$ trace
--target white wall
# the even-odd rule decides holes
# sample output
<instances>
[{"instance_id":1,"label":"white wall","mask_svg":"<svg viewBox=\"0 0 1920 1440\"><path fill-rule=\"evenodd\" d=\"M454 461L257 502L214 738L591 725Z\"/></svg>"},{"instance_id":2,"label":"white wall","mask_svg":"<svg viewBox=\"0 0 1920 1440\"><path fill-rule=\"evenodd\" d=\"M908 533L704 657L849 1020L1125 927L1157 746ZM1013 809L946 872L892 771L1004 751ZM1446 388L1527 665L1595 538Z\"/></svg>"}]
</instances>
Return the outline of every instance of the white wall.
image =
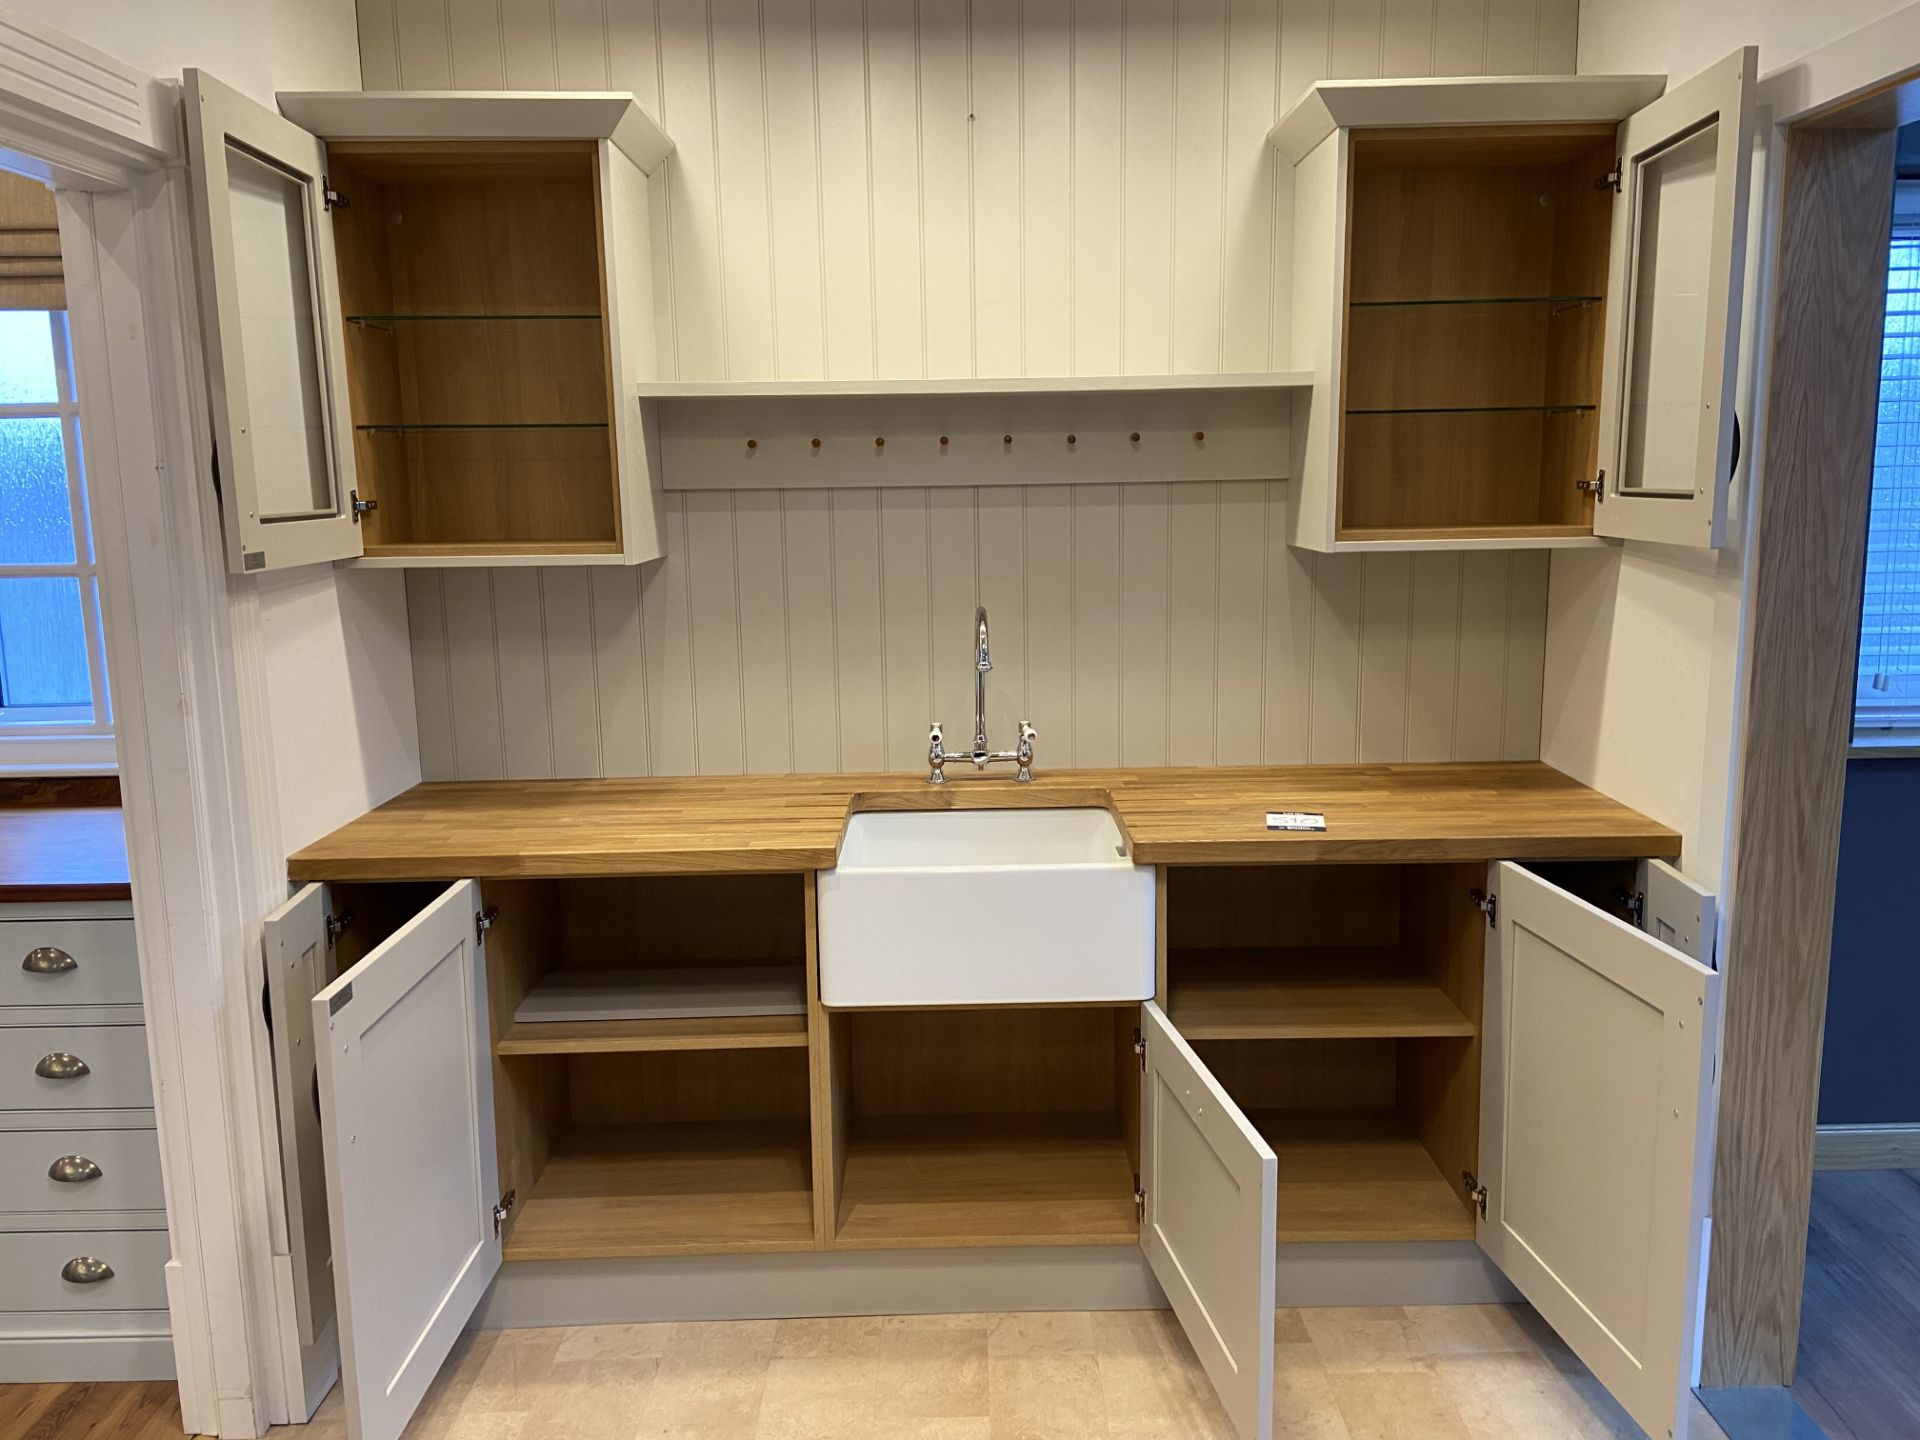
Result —
<instances>
[{"instance_id":1,"label":"white wall","mask_svg":"<svg viewBox=\"0 0 1920 1440\"><path fill-rule=\"evenodd\" d=\"M1630 544L1617 551L1554 557L1550 588L1542 758L1680 830L1686 841L1681 867L1703 884L1720 884L1725 852L1742 580L1743 484L1735 484L1732 543L1715 558L1655 545ZM1581 0L1578 47L1581 72L1667 72L1677 83L1744 44L1759 44L1762 76L1905 5L1901 0L1688 0ZM1750 442L1757 432L1753 359L1764 326L1765 118L1755 160L1737 410Z\"/></svg>"},{"instance_id":2,"label":"white wall","mask_svg":"<svg viewBox=\"0 0 1920 1440\"><path fill-rule=\"evenodd\" d=\"M1232 0L888 0L464 0L362 0L362 58L368 87L632 88L679 146L653 190L662 367L677 378L1067 374L1260 369L1288 364L1291 178L1264 136L1313 78L1572 70L1577 0ZM669 559L635 574L417 573L409 581L424 764L428 776L909 766L937 713L954 734L970 716L966 640L976 598L994 619L993 736L1024 714L1038 725L1046 765L1537 756L1546 562L1542 556L1310 557L1279 544L1278 487L1200 485L1054 488L669 496Z\"/></svg>"},{"instance_id":3,"label":"white wall","mask_svg":"<svg viewBox=\"0 0 1920 1440\"><path fill-rule=\"evenodd\" d=\"M39 21L137 67L158 80L174 80L188 67L204 68L231 85L269 104L276 88L358 89L360 80L353 0L81 0L5 0L5 10Z\"/></svg>"},{"instance_id":4,"label":"white wall","mask_svg":"<svg viewBox=\"0 0 1920 1440\"><path fill-rule=\"evenodd\" d=\"M314 570L288 582L234 580L234 586L258 586L282 838L293 850L418 780L418 750L406 629L404 584L399 576ZM7 8L96 46L163 81L176 80L184 66L202 67L270 106L277 88L358 88L361 81L353 0L179 0L160 6L141 0L92 0L83 6L51 0L6 0Z\"/></svg>"}]
</instances>

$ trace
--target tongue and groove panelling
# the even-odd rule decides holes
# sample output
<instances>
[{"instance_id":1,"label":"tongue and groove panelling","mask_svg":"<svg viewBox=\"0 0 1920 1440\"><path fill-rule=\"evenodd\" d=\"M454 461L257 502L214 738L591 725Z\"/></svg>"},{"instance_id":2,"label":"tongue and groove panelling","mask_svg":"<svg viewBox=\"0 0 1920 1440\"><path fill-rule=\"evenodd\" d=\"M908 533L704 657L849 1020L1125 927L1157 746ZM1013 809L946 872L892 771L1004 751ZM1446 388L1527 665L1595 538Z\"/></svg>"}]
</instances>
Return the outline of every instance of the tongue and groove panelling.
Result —
<instances>
[{"instance_id":1,"label":"tongue and groove panelling","mask_svg":"<svg viewBox=\"0 0 1920 1440\"><path fill-rule=\"evenodd\" d=\"M1291 186L1264 134L1304 85L1318 77L1572 71L1576 0L972 0L360 0L366 88L631 88L678 143L654 194L661 374L682 379L1208 372L1286 367ZM1282 544L1283 484L1208 484L668 495L668 559L641 569L414 571L407 578L423 770L429 778L895 768L918 764L932 717L963 741L971 726L970 624L976 601L993 612L990 727L997 744L1023 716L1039 726L1045 765L1538 757L1548 565L1545 554L1309 556Z\"/></svg>"}]
</instances>

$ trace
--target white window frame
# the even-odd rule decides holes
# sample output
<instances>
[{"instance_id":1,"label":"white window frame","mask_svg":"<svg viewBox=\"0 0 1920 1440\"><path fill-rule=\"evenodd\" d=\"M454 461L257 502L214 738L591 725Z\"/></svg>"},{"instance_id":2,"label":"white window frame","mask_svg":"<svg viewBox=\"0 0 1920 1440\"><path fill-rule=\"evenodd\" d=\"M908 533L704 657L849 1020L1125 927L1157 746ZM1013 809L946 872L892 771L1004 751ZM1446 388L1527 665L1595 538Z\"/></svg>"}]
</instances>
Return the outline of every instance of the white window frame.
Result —
<instances>
[{"instance_id":1,"label":"white window frame","mask_svg":"<svg viewBox=\"0 0 1920 1440\"><path fill-rule=\"evenodd\" d=\"M67 563L15 564L0 561L0 578L73 578L78 581L91 701L92 720L36 718L39 707L0 708L0 774L65 773L111 771L117 768L100 607L96 552L90 525L68 311L49 310L57 398L54 402L0 404L0 419L59 419L75 560Z\"/></svg>"}]
</instances>

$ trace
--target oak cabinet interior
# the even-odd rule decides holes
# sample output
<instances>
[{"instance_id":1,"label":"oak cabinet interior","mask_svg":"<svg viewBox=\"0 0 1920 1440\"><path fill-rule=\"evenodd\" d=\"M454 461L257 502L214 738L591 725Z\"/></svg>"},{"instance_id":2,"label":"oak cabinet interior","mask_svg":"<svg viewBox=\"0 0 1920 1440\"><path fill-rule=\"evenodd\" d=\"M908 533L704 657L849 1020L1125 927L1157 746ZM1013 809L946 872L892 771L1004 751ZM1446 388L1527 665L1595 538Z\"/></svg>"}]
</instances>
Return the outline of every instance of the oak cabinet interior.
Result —
<instances>
[{"instance_id":1,"label":"oak cabinet interior","mask_svg":"<svg viewBox=\"0 0 1920 1440\"><path fill-rule=\"evenodd\" d=\"M329 147L329 183L346 201L330 210L338 261L359 500L378 506L362 516L367 556L536 553L616 556L620 549L620 510L609 343L605 318L596 146L590 141L335 143Z\"/></svg>"},{"instance_id":2,"label":"oak cabinet interior","mask_svg":"<svg viewBox=\"0 0 1920 1440\"><path fill-rule=\"evenodd\" d=\"M1594 476L1612 188L1603 181L1613 166L1613 126L1543 128L1381 129L1352 136L1345 367L1339 464L1339 538L1356 541L1498 534L1520 539L1592 535L1594 495L1579 487Z\"/></svg>"}]
</instances>

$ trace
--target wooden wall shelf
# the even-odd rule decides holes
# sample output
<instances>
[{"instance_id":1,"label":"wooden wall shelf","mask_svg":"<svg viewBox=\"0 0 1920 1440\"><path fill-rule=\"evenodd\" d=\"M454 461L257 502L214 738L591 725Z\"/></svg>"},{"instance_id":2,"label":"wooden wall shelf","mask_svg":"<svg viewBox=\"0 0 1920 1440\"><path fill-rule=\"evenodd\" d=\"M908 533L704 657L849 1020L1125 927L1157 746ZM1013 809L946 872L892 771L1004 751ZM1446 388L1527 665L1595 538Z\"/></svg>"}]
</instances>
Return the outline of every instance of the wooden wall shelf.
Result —
<instances>
[{"instance_id":1,"label":"wooden wall shelf","mask_svg":"<svg viewBox=\"0 0 1920 1440\"><path fill-rule=\"evenodd\" d=\"M510 1025L496 1044L496 1055L511 1056L701 1050L735 1050L807 1047L806 1017L796 1016L734 1016L689 1018L518 1023Z\"/></svg>"}]
</instances>

